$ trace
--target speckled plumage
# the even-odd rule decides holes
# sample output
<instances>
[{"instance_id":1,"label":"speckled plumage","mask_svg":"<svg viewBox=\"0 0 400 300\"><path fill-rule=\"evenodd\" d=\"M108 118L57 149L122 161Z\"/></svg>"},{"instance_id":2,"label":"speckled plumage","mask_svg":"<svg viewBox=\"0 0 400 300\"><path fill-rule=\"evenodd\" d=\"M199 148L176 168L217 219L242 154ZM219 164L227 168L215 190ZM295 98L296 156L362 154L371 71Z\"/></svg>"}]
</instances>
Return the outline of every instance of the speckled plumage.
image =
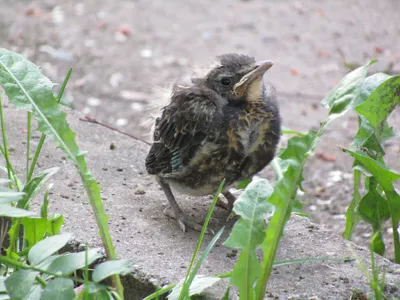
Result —
<instances>
[{"instance_id":1,"label":"speckled plumage","mask_svg":"<svg viewBox=\"0 0 400 300\"><path fill-rule=\"evenodd\" d=\"M168 199L174 210L175 215L180 214L177 218L183 230L186 225L193 227L180 210L176 203L172 204L170 186L183 193L200 196L214 194L217 190L222 180L226 178L225 191L231 185L260 171L273 159L280 136L280 121L279 110L275 100L275 90L270 86L265 86L262 81L262 75L272 65L264 67L261 74L255 73L258 66L252 57L236 54L229 54L219 57L220 65L211 70L204 78L194 78L191 85L175 86L172 92L170 104L164 108L162 114L156 121L153 144L146 159L147 173L154 174L166 193Z\"/></svg>"}]
</instances>

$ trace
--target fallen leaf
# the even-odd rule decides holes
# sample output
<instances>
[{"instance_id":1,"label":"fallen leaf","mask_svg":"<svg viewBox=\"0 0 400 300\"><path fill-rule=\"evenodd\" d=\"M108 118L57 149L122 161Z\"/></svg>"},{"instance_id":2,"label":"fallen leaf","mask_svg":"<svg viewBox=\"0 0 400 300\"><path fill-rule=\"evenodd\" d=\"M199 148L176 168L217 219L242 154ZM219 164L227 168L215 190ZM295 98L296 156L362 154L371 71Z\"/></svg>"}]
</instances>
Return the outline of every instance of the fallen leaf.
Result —
<instances>
[{"instance_id":1,"label":"fallen leaf","mask_svg":"<svg viewBox=\"0 0 400 300\"><path fill-rule=\"evenodd\" d=\"M108 24L105 22L101 22L97 24L97 28L101 29L105 29L106 28Z\"/></svg>"},{"instance_id":2,"label":"fallen leaf","mask_svg":"<svg viewBox=\"0 0 400 300\"><path fill-rule=\"evenodd\" d=\"M37 17L41 15L41 11L40 10L36 8L30 7L31 8L27 8L24 13L28 16L32 16Z\"/></svg>"},{"instance_id":3,"label":"fallen leaf","mask_svg":"<svg viewBox=\"0 0 400 300\"><path fill-rule=\"evenodd\" d=\"M336 160L336 156L334 155L327 154L323 152L319 152L321 151L317 152L317 157L325 161L331 162L335 162Z\"/></svg>"},{"instance_id":4,"label":"fallen leaf","mask_svg":"<svg viewBox=\"0 0 400 300\"><path fill-rule=\"evenodd\" d=\"M124 35L126 36L130 36L131 34L131 30L126 26L122 26L119 28L119 32Z\"/></svg>"},{"instance_id":5,"label":"fallen leaf","mask_svg":"<svg viewBox=\"0 0 400 300\"><path fill-rule=\"evenodd\" d=\"M321 57L331 57L331 56L330 52L329 52L325 50L319 50L317 53L318 56Z\"/></svg>"},{"instance_id":6,"label":"fallen leaf","mask_svg":"<svg viewBox=\"0 0 400 300\"><path fill-rule=\"evenodd\" d=\"M376 48L375 46L375 52L378 54L380 54L384 52L386 50L382 47L377 46Z\"/></svg>"}]
</instances>

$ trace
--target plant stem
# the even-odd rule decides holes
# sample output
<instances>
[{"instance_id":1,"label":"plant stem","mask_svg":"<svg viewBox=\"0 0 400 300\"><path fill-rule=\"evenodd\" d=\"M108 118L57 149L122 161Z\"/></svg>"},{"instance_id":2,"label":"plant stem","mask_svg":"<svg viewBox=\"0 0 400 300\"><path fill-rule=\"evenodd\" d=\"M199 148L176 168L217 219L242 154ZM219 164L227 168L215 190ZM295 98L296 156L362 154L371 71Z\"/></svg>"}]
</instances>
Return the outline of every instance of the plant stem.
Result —
<instances>
[{"instance_id":1,"label":"plant stem","mask_svg":"<svg viewBox=\"0 0 400 300\"><path fill-rule=\"evenodd\" d=\"M4 154L3 152L6 161L7 167L7 172L9 181L10 180L9 184L9 188L11 189L13 188L12 183L13 177L12 179L11 170L11 164L9 158L8 145L7 141L7 137L5 127L4 115L3 110L2 101L2 97L0 93L0 114L1 128L3 140Z\"/></svg>"},{"instance_id":2,"label":"plant stem","mask_svg":"<svg viewBox=\"0 0 400 300\"><path fill-rule=\"evenodd\" d=\"M31 165L29 169L27 182L30 180L33 174L39 156L43 146L46 136L45 134L42 134L37 147L34 154ZM71 74L73 69L69 69L69 70L62 84L57 96L57 101L60 102Z\"/></svg>"},{"instance_id":3,"label":"plant stem","mask_svg":"<svg viewBox=\"0 0 400 300\"><path fill-rule=\"evenodd\" d=\"M358 169L354 169L353 174L354 183L353 184L353 198L347 210L345 215L346 217L346 225L344 233L344 238L348 240L350 240L354 229L359 220L359 216L357 212L356 213L356 208L360 202L361 198L359 190L360 184L361 173Z\"/></svg>"},{"instance_id":4,"label":"plant stem","mask_svg":"<svg viewBox=\"0 0 400 300\"><path fill-rule=\"evenodd\" d=\"M47 284L45 280L38 275L39 276L35 276L37 277L35 278L38 283L44 288L48 285Z\"/></svg>"},{"instance_id":5,"label":"plant stem","mask_svg":"<svg viewBox=\"0 0 400 300\"><path fill-rule=\"evenodd\" d=\"M27 182L29 182L29 181L32 177L36 164L41 151L46 137L44 134L42 134L35 152L33 158L32 157L32 162L29 169Z\"/></svg>"},{"instance_id":6,"label":"plant stem","mask_svg":"<svg viewBox=\"0 0 400 300\"><path fill-rule=\"evenodd\" d=\"M29 112L27 114L27 144L26 163L26 183L28 183L30 179L29 176L30 155L31 137L31 132L32 118L32 114L33 113Z\"/></svg>"},{"instance_id":7,"label":"plant stem","mask_svg":"<svg viewBox=\"0 0 400 300\"><path fill-rule=\"evenodd\" d=\"M182 298L188 296L189 292L189 287L187 283L189 277L191 272L198 253L202 244L203 239L213 212L215 208L219 196L223 188L225 183L225 179L223 179L217 191L212 204L210 208L201 231L200 236L198 241L194 252L184 281L182 285L181 293L180 294L179 299L184 299Z\"/></svg>"}]
</instances>

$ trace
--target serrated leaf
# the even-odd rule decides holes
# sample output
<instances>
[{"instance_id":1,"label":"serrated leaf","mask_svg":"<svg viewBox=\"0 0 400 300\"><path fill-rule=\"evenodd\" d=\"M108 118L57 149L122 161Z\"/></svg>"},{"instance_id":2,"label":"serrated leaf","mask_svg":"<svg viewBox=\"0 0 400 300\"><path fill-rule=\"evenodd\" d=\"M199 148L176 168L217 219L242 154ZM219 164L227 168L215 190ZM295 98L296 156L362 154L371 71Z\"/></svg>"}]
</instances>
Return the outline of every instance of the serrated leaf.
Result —
<instances>
[{"instance_id":1,"label":"serrated leaf","mask_svg":"<svg viewBox=\"0 0 400 300\"><path fill-rule=\"evenodd\" d=\"M42 295L41 300L71 300L75 299L74 287L74 283L71 279L63 278L57 278L53 280L45 287L45 288Z\"/></svg>"},{"instance_id":2,"label":"serrated leaf","mask_svg":"<svg viewBox=\"0 0 400 300\"><path fill-rule=\"evenodd\" d=\"M309 131L306 136L298 137L294 137L289 139L287 148L282 151L278 162L282 169L283 175L276 183L272 194L269 198L268 202L274 205L275 211L269 222L261 248L263 252L263 261L261 269L262 271L257 281L255 289L256 293L256 299L262 299L266 284L270 276L277 249L286 223L290 216L298 187L301 185L303 169L306 159L316 146L318 136L316 131Z\"/></svg>"},{"instance_id":3,"label":"serrated leaf","mask_svg":"<svg viewBox=\"0 0 400 300\"><path fill-rule=\"evenodd\" d=\"M359 105L367 99L376 88L381 84L388 79L392 77L393 76L383 73L376 73L372 75L367 77L366 77L360 88L360 94L358 98L354 100L354 106L352 107L355 107Z\"/></svg>"},{"instance_id":4,"label":"serrated leaf","mask_svg":"<svg viewBox=\"0 0 400 300\"><path fill-rule=\"evenodd\" d=\"M368 192L361 200L357 208L359 215L367 222L372 225L373 231L373 237L371 241L374 251L380 255L384 255L385 247L381 231L381 223L382 223L390 218L390 211L388 203L386 199L381 196L377 190L377 183L374 177L369 177L371 178L367 178L368 184L366 184L366 188L368 188Z\"/></svg>"},{"instance_id":5,"label":"serrated leaf","mask_svg":"<svg viewBox=\"0 0 400 300\"><path fill-rule=\"evenodd\" d=\"M240 255L232 271L230 282L238 288L241 296L247 299L254 299L253 285L259 274L260 268L260 263L257 258L256 253L256 247L264 241L266 226L264 220L272 215L275 207L266 201L272 193L273 189L267 179L260 179L250 183L234 204L233 212L241 217L235 224L228 239L224 244L229 247L236 248L241 250Z\"/></svg>"},{"instance_id":6,"label":"serrated leaf","mask_svg":"<svg viewBox=\"0 0 400 300\"><path fill-rule=\"evenodd\" d=\"M14 207L9 204L0 204L0 216L13 217L23 217L34 216L35 214L36 213L27 210Z\"/></svg>"},{"instance_id":7,"label":"serrated leaf","mask_svg":"<svg viewBox=\"0 0 400 300\"><path fill-rule=\"evenodd\" d=\"M400 222L400 196L393 187L393 183L400 178L400 174L393 171L385 165L379 162L368 156L360 151L355 151L347 149L342 149L352 156L367 169L376 180L383 189L388 202L393 232L393 236L395 257L395 262L400 264L400 241L399 232L397 231L398 225Z\"/></svg>"},{"instance_id":8,"label":"serrated leaf","mask_svg":"<svg viewBox=\"0 0 400 300\"><path fill-rule=\"evenodd\" d=\"M388 117L393 110L396 105L400 103L400 75L392 77L385 81L375 89L367 99L361 104L355 108L357 112L365 117L373 127L378 128Z\"/></svg>"},{"instance_id":9,"label":"serrated leaf","mask_svg":"<svg viewBox=\"0 0 400 300\"><path fill-rule=\"evenodd\" d=\"M23 300L30 290L34 282L36 277L39 273L39 272L28 270L18 270L8 277L5 282L6 287L8 295L14 300Z\"/></svg>"},{"instance_id":10,"label":"serrated leaf","mask_svg":"<svg viewBox=\"0 0 400 300\"><path fill-rule=\"evenodd\" d=\"M86 260L85 259L85 251L81 251L83 252L65 254L58 257L51 263L47 269L50 272L55 273L59 273L64 275L68 275L79 269L82 269L85 265ZM88 266L104 256L99 252L100 248L88 249Z\"/></svg>"},{"instance_id":11,"label":"serrated leaf","mask_svg":"<svg viewBox=\"0 0 400 300\"><path fill-rule=\"evenodd\" d=\"M32 247L28 254L28 259L32 265L37 265L45 259L66 245L71 238L71 234L67 233L63 233L65 234L60 234L55 236L49 237L39 242Z\"/></svg>"},{"instance_id":12,"label":"serrated leaf","mask_svg":"<svg viewBox=\"0 0 400 300\"><path fill-rule=\"evenodd\" d=\"M97 266L93 272L92 276L92 280L95 282L100 282L111 275L118 274L124 275L132 271L132 267L130 263L126 260L116 260L112 261L108 261L104 262Z\"/></svg>"},{"instance_id":13,"label":"serrated leaf","mask_svg":"<svg viewBox=\"0 0 400 300\"><path fill-rule=\"evenodd\" d=\"M21 208L26 208L26 207L29 203L40 191L42 187L50 177L56 173L59 169L58 167L54 167L43 171L39 173L30 180L25 186L22 192L26 195L24 195L23 199L18 202L18 207Z\"/></svg>"},{"instance_id":14,"label":"serrated leaf","mask_svg":"<svg viewBox=\"0 0 400 300\"><path fill-rule=\"evenodd\" d=\"M33 117L38 121L38 130L53 140L57 145L74 164L77 168L81 177L96 219L102 241L110 259L116 259L116 255L111 236L108 229L108 218L105 212L100 195L100 187L89 171L84 157L77 144L75 138L75 134L71 129L66 119L66 115L62 110L58 100L54 96L52 90L54 84L48 79L42 75L38 67L28 61L22 56L0 47L0 84L4 89L9 99L17 108L31 110ZM123 288L118 276L113 279L113 283L118 293L122 293Z\"/></svg>"},{"instance_id":15,"label":"serrated leaf","mask_svg":"<svg viewBox=\"0 0 400 300\"><path fill-rule=\"evenodd\" d=\"M361 87L367 75L368 68L371 63L369 63L361 67L360 67L346 75L332 91L322 100L321 104L325 107L329 109L329 115L331 116L344 114L346 111L356 103L361 92Z\"/></svg>"},{"instance_id":16,"label":"serrated leaf","mask_svg":"<svg viewBox=\"0 0 400 300\"><path fill-rule=\"evenodd\" d=\"M387 200L378 193L376 189L376 184L370 186L367 194L363 196L357 208L357 210L362 218L367 222L375 227L373 228L378 228L382 222L386 221L386 220L390 219L390 211L388 205Z\"/></svg>"},{"instance_id":17,"label":"serrated leaf","mask_svg":"<svg viewBox=\"0 0 400 300\"><path fill-rule=\"evenodd\" d=\"M399 179L400 179L400 175L385 165L372 158L358 150L352 150L344 148L342 149L348 153L356 159L366 167L369 172L380 182L384 181L390 184Z\"/></svg>"},{"instance_id":18,"label":"serrated leaf","mask_svg":"<svg viewBox=\"0 0 400 300\"><path fill-rule=\"evenodd\" d=\"M220 278L212 277L208 277L201 275L196 275L189 289L189 296L197 295L202 293L205 289L210 287L214 284L220 280ZM184 280L183 278L174 288L171 293L167 297L168 299L173 300L178 300L180 295L180 291L181 291Z\"/></svg>"}]
</instances>

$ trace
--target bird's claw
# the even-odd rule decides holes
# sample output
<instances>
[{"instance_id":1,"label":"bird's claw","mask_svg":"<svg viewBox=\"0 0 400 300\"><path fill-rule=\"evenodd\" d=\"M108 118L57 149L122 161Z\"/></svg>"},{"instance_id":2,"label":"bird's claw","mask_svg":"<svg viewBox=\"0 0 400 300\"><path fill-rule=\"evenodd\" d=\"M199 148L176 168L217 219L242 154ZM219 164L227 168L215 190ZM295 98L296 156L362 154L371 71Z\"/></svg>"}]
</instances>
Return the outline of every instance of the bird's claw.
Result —
<instances>
[{"instance_id":1,"label":"bird's claw","mask_svg":"<svg viewBox=\"0 0 400 300\"><path fill-rule=\"evenodd\" d=\"M226 210L229 212L231 212L233 208L233 203L229 202L226 203L220 198L219 197L216 203L216 207L217 206Z\"/></svg>"},{"instance_id":2,"label":"bird's claw","mask_svg":"<svg viewBox=\"0 0 400 300\"><path fill-rule=\"evenodd\" d=\"M163 212L166 216L176 220L179 226L183 232L186 232L186 227L188 227L192 229L197 231L201 231L203 226L191 218L187 217L182 211L176 214L175 212L171 210L167 208L165 208ZM206 233L209 234L214 234L214 231L208 228L207 227Z\"/></svg>"}]
</instances>

